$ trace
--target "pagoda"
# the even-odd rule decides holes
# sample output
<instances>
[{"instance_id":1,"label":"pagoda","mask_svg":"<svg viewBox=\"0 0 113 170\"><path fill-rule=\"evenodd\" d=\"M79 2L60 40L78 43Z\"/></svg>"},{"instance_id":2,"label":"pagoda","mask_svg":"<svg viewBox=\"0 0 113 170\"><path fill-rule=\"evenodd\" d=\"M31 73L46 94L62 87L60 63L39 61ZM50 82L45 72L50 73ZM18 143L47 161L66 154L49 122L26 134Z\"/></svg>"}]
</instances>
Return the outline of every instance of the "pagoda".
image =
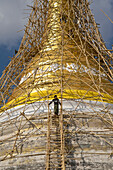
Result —
<instances>
[{"instance_id":1,"label":"pagoda","mask_svg":"<svg viewBox=\"0 0 113 170\"><path fill-rule=\"evenodd\" d=\"M64 170L73 169L109 169L113 167L112 159L113 151L113 84L113 74L112 70L113 66L113 60L112 55L106 47L92 13L90 9L90 4L88 0L34 0L33 5L29 7L31 11L27 24L25 28L25 32L18 51L4 71L0 79L0 129L1 136L0 137L0 168L7 168L34 169L44 169L48 170L55 169L60 169ZM61 103L59 111L59 116L54 116L54 109L53 105L49 106L50 101L55 97L57 95Z\"/></svg>"}]
</instances>

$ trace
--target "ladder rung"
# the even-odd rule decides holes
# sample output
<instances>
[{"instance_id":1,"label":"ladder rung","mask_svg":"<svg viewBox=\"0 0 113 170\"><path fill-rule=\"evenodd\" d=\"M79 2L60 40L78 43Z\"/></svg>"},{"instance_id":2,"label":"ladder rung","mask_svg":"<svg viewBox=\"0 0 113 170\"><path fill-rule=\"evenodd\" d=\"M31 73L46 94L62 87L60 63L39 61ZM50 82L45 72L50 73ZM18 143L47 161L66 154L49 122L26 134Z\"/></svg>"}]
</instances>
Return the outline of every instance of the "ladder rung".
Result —
<instances>
[{"instance_id":1,"label":"ladder rung","mask_svg":"<svg viewBox=\"0 0 113 170\"><path fill-rule=\"evenodd\" d=\"M59 135L55 133L52 133L52 135L55 134L55 136L60 136L60 133Z\"/></svg>"},{"instance_id":2,"label":"ladder rung","mask_svg":"<svg viewBox=\"0 0 113 170\"><path fill-rule=\"evenodd\" d=\"M54 140L61 140L60 135L54 136L56 135L50 135L50 138Z\"/></svg>"},{"instance_id":3,"label":"ladder rung","mask_svg":"<svg viewBox=\"0 0 113 170\"><path fill-rule=\"evenodd\" d=\"M62 162L62 161L61 157L60 159L56 158L58 159L54 158L52 159L51 157L50 160L51 163L55 162L59 161L57 162Z\"/></svg>"},{"instance_id":4,"label":"ladder rung","mask_svg":"<svg viewBox=\"0 0 113 170\"><path fill-rule=\"evenodd\" d=\"M61 166L57 167L59 166L51 166L48 168L54 168L52 169L59 168L63 168Z\"/></svg>"},{"instance_id":5,"label":"ladder rung","mask_svg":"<svg viewBox=\"0 0 113 170\"><path fill-rule=\"evenodd\" d=\"M60 137L59 139L55 139L57 138L54 139L55 138L51 139L51 140L56 141L61 141Z\"/></svg>"},{"instance_id":6,"label":"ladder rung","mask_svg":"<svg viewBox=\"0 0 113 170\"><path fill-rule=\"evenodd\" d=\"M52 158L54 159L58 158L56 159L62 159L62 157L51 157L53 158L50 157L51 160ZM50 154L50 156L51 156L51 155Z\"/></svg>"},{"instance_id":7,"label":"ladder rung","mask_svg":"<svg viewBox=\"0 0 113 170\"><path fill-rule=\"evenodd\" d=\"M56 152L54 150L56 149L57 150L56 153L57 155L59 150L60 152L60 148L56 147L52 147L51 150L52 151Z\"/></svg>"},{"instance_id":8,"label":"ladder rung","mask_svg":"<svg viewBox=\"0 0 113 170\"><path fill-rule=\"evenodd\" d=\"M58 153L59 152L55 153L57 152L52 153L52 151L50 151L50 155L54 155L59 154L60 156L61 153L60 152Z\"/></svg>"},{"instance_id":9,"label":"ladder rung","mask_svg":"<svg viewBox=\"0 0 113 170\"><path fill-rule=\"evenodd\" d=\"M62 144L61 143L61 141L50 141L50 143Z\"/></svg>"}]
</instances>

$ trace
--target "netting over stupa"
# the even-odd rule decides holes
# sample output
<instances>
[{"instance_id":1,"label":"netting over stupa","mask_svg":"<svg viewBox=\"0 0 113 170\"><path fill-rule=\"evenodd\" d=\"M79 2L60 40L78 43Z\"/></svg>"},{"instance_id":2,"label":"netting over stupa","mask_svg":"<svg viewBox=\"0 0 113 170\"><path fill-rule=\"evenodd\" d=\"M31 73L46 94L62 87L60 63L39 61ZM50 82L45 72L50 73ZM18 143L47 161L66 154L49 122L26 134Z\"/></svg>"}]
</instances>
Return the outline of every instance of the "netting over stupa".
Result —
<instances>
[{"instance_id":1,"label":"netting over stupa","mask_svg":"<svg viewBox=\"0 0 113 170\"><path fill-rule=\"evenodd\" d=\"M112 55L107 49L99 31L93 15L90 10L88 0L34 0L33 6L30 6L31 12L28 23L25 29L25 33L18 51L4 71L0 81L0 101L1 105L0 112L0 125L1 135L0 140L1 144L0 157L3 162L4 161L25 157L35 157L38 163L37 168L56 169L60 168L62 169L75 168L86 167L90 166L84 163L88 162L94 164L101 155L100 164L106 162L108 163L107 157L112 155L113 141L112 131L113 127L113 88L112 83L113 79L112 66L113 60ZM49 107L48 104L53 98L56 94L61 102L59 117L54 117L54 111L53 106Z\"/></svg>"}]
</instances>

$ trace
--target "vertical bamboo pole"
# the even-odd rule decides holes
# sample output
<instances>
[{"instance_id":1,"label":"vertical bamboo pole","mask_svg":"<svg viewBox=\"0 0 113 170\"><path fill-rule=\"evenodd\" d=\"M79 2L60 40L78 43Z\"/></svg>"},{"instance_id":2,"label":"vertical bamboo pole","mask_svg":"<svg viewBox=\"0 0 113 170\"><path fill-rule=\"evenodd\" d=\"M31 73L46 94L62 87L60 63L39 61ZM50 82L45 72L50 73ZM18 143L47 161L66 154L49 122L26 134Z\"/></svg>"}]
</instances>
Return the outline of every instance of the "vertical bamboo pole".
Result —
<instances>
[{"instance_id":1,"label":"vertical bamboo pole","mask_svg":"<svg viewBox=\"0 0 113 170\"><path fill-rule=\"evenodd\" d=\"M65 170L65 162L64 149L64 142L63 129L63 119L62 106L62 87L61 89L61 106L60 119L60 129L61 143L61 150L62 164L62 169Z\"/></svg>"},{"instance_id":2,"label":"vertical bamboo pole","mask_svg":"<svg viewBox=\"0 0 113 170\"><path fill-rule=\"evenodd\" d=\"M61 53L62 51L61 58L61 104L60 119L60 129L61 143L61 150L62 164L62 169L65 170L65 163L64 148L64 142L63 127L63 114L62 109L63 105L62 107L63 101L62 102L63 96L63 54L64 56L63 52L64 40L64 33L62 28L62 47L61 51L62 49Z\"/></svg>"},{"instance_id":3,"label":"vertical bamboo pole","mask_svg":"<svg viewBox=\"0 0 113 170\"><path fill-rule=\"evenodd\" d=\"M46 158L46 170L49 170L50 166L50 117L49 104L48 105L48 117L47 130L47 146L46 151L47 149Z\"/></svg>"}]
</instances>

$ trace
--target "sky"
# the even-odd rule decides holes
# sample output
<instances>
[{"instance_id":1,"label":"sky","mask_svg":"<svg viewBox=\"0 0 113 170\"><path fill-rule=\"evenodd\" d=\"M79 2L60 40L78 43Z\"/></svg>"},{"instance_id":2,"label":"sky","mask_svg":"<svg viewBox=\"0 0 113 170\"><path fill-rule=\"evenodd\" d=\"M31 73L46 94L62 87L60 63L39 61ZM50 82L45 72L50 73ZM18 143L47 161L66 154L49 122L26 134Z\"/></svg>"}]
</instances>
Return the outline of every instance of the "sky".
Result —
<instances>
[{"instance_id":1,"label":"sky","mask_svg":"<svg viewBox=\"0 0 113 170\"><path fill-rule=\"evenodd\" d=\"M0 76L2 75L2 71L3 71L10 61L10 57L11 57L14 55L15 49L18 50L20 44L23 36L25 31L17 32L25 28L25 26L27 23L27 17L30 12L31 11L25 9L30 9L25 5L30 5L32 2L32 0L0 0ZM93 3L91 5L91 10L95 17L96 22L100 24L100 31L105 42L107 47L110 49L111 49L113 42L113 23L110 22L108 18L104 15L100 9L102 9L112 20L113 22L113 0L93 0Z\"/></svg>"}]
</instances>

